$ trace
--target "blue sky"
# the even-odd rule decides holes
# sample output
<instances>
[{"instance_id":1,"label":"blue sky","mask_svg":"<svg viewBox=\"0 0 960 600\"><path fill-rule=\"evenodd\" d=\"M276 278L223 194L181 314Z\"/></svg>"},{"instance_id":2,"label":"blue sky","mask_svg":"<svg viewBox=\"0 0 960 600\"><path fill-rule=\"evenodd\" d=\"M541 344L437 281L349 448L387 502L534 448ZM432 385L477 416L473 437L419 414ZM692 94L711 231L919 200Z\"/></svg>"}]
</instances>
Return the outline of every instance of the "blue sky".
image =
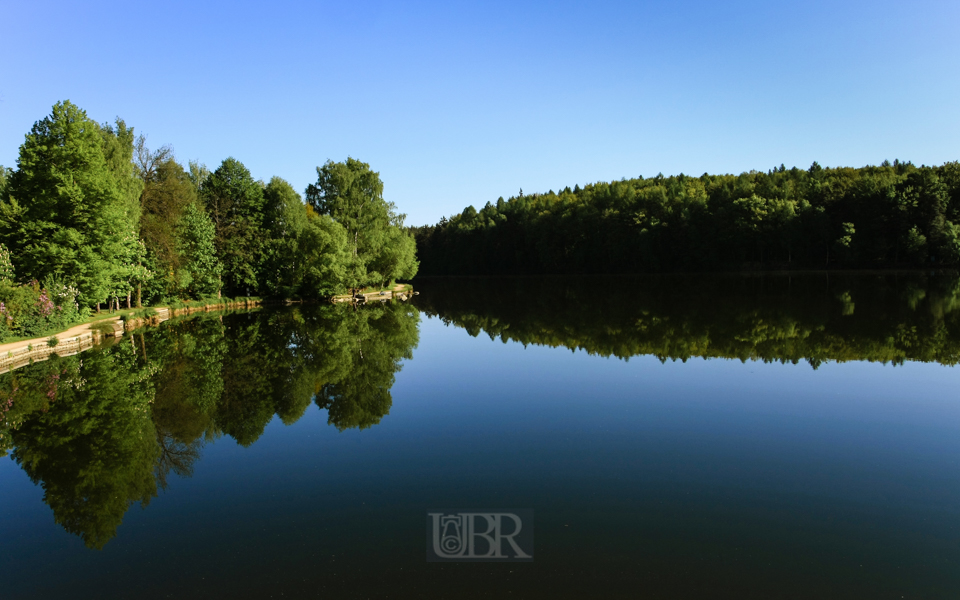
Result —
<instances>
[{"instance_id":1,"label":"blue sky","mask_svg":"<svg viewBox=\"0 0 960 600\"><path fill-rule=\"evenodd\" d=\"M101 122L121 116L155 146L171 144L182 163L195 158L214 168L229 155L243 161L257 179L280 175L300 190L315 179L315 166L350 156L369 162L385 182L385 196L410 216L407 223L424 224L504 196L643 175L741 171L810 164L862 166L896 158L934 165L960 158L960 3L955 1L873 2L715 2L683 0L648 2L242 2L61 2L5 0L0 5L0 164L13 166L25 132L59 100L68 98Z\"/></svg>"}]
</instances>

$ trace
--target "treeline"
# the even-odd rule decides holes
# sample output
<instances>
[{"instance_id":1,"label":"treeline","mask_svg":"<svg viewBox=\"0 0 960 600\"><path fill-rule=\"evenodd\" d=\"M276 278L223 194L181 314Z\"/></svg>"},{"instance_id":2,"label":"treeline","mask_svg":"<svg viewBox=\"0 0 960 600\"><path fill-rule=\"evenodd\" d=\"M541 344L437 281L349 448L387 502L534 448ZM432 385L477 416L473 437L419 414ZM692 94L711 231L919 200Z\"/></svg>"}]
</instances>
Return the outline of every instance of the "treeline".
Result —
<instances>
[{"instance_id":1,"label":"treeline","mask_svg":"<svg viewBox=\"0 0 960 600\"><path fill-rule=\"evenodd\" d=\"M661 176L600 183L543 194L520 195L475 209L471 206L436 225L414 228L423 275L511 274L580 274L763 269L953 265L960 263L960 164L954 161L935 168L896 161L862 168L823 168L815 162L808 170L780 168L737 175Z\"/></svg>"},{"instance_id":2,"label":"treeline","mask_svg":"<svg viewBox=\"0 0 960 600\"><path fill-rule=\"evenodd\" d=\"M325 297L351 289L411 278L417 271L415 242L403 226L404 215L383 198L383 183L367 164L351 158L342 163L328 162L317 169L317 182L306 189L306 202L284 179L256 180L240 161L228 157L213 171L193 161L184 168L167 145L153 151L122 119L100 125L68 101L55 104L51 114L34 124L20 149L16 170L0 167L0 311L0 326L27 335L52 318L64 320L64 313L161 303L177 299L231 296Z\"/></svg>"},{"instance_id":3,"label":"treeline","mask_svg":"<svg viewBox=\"0 0 960 600\"><path fill-rule=\"evenodd\" d=\"M960 364L960 279L954 274L928 275L916 272L887 275L868 275L839 272L820 275L682 275L439 279L423 283L416 301L420 309L476 336L484 333L492 339L581 350L595 355L628 359L635 356L655 356L662 361L713 358L790 363L806 362L815 368L826 361L870 361L898 364L908 361L934 362L946 365Z\"/></svg>"},{"instance_id":4,"label":"treeline","mask_svg":"<svg viewBox=\"0 0 960 600\"><path fill-rule=\"evenodd\" d=\"M391 389L403 359L410 359L418 341L419 312L408 303L392 302L354 310L345 306L315 305L289 310L193 317L166 323L164 327L129 334L115 345L64 358L55 357L0 376L0 457L9 452L34 483L42 486L57 523L82 538L88 547L101 548L112 538L131 504L147 504L174 476L189 477L206 444L227 435L243 446L254 444L274 417L288 425L297 422L312 405L327 411L328 423L340 430L371 427L389 412L392 404Z\"/></svg>"}]
</instances>

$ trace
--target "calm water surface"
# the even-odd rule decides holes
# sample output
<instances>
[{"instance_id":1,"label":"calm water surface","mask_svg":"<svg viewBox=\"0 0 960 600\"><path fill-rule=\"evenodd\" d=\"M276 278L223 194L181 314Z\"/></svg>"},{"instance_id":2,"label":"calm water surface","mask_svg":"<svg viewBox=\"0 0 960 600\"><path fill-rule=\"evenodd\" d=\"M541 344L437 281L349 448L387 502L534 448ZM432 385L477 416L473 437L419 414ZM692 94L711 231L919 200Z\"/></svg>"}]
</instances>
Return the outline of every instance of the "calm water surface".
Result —
<instances>
[{"instance_id":1,"label":"calm water surface","mask_svg":"<svg viewBox=\"0 0 960 600\"><path fill-rule=\"evenodd\" d=\"M4 598L259 598L282 597L391 598L690 598L957 598L960 589L960 369L960 283L946 274L422 280L415 301L351 309L321 306L186 318L126 337L113 346L0 375L0 451L0 531ZM537 515L534 563L440 564L425 562L424 511L436 507L532 507Z\"/></svg>"}]
</instances>

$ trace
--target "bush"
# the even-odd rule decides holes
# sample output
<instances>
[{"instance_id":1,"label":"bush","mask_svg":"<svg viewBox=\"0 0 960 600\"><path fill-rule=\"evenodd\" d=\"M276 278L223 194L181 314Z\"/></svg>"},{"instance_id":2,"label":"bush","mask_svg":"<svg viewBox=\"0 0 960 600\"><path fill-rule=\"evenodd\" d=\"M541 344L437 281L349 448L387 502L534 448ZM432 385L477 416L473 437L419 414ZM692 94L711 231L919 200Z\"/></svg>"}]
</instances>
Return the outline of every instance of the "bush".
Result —
<instances>
[{"instance_id":1,"label":"bush","mask_svg":"<svg viewBox=\"0 0 960 600\"><path fill-rule=\"evenodd\" d=\"M103 334L108 334L113 333L114 329L113 324L109 321L97 321L91 325L91 330L99 332Z\"/></svg>"},{"instance_id":2,"label":"bush","mask_svg":"<svg viewBox=\"0 0 960 600\"><path fill-rule=\"evenodd\" d=\"M134 312L125 313L120 316L121 321L125 322L138 319L147 319L158 314L154 308L147 307L133 311Z\"/></svg>"},{"instance_id":3,"label":"bush","mask_svg":"<svg viewBox=\"0 0 960 600\"><path fill-rule=\"evenodd\" d=\"M4 339L17 336L38 337L50 332L61 330L85 317L89 311L80 309L77 300L77 289L54 277L47 277L42 285L35 280L25 285L16 285L8 280L0 280L0 338Z\"/></svg>"},{"instance_id":4,"label":"bush","mask_svg":"<svg viewBox=\"0 0 960 600\"><path fill-rule=\"evenodd\" d=\"M59 340L56 335L52 335L47 341L47 345L52 348L57 346L59 342Z\"/></svg>"}]
</instances>

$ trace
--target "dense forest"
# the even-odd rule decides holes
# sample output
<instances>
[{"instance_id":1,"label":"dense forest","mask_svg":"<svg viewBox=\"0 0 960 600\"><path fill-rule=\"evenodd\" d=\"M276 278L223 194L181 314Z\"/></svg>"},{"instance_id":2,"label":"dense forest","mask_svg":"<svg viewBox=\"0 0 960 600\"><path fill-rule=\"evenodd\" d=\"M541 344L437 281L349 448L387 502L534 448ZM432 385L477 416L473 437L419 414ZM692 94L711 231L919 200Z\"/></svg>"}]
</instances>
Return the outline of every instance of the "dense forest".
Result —
<instances>
[{"instance_id":1,"label":"dense forest","mask_svg":"<svg viewBox=\"0 0 960 600\"><path fill-rule=\"evenodd\" d=\"M558 193L519 195L476 209L471 206L434 226L414 227L423 275L516 274L580 274L767 269L957 265L960 261L960 163L951 162L935 168L897 161L859 168L823 168L815 162L808 170L781 167L765 172L752 171L738 175L659 176L564 188Z\"/></svg>"},{"instance_id":2,"label":"dense forest","mask_svg":"<svg viewBox=\"0 0 960 600\"><path fill-rule=\"evenodd\" d=\"M6 334L33 335L75 321L91 310L163 303L178 299L236 296L321 298L352 289L413 277L417 272L416 246L394 205L384 200L381 178L367 164L351 158L317 167L317 180L302 196L280 177L257 181L236 158L226 158L213 172L201 163L180 164L168 145L154 150L121 119L100 125L67 100L54 106L50 115L36 122L21 146L16 169L0 168L0 315L0 339Z\"/></svg>"},{"instance_id":3,"label":"dense forest","mask_svg":"<svg viewBox=\"0 0 960 600\"><path fill-rule=\"evenodd\" d=\"M960 365L960 279L954 274L931 275L916 271L891 274L835 273L779 275L742 274L551 277L459 278L439 279L422 286L416 304L426 314L467 330L473 336L484 334L492 339L581 350L595 355L628 359L635 356L655 356L662 361L713 358L793 363L805 361L815 368L827 361L871 361L895 364L913 361Z\"/></svg>"},{"instance_id":4,"label":"dense forest","mask_svg":"<svg viewBox=\"0 0 960 600\"><path fill-rule=\"evenodd\" d=\"M205 445L227 435L245 447L255 443L275 415L287 426L298 421L312 404L327 411L328 423L340 430L374 426L391 410L391 390L402 359L410 359L418 341L419 312L408 303L392 302L354 310L346 306L316 305L284 310L198 316L167 322L162 328L142 330L113 345L79 355L53 358L0 376L0 457L9 453L35 483L40 485L58 523L93 548L101 548L113 537L127 510L135 503L146 505L170 481L170 475L189 476Z\"/></svg>"}]
</instances>

